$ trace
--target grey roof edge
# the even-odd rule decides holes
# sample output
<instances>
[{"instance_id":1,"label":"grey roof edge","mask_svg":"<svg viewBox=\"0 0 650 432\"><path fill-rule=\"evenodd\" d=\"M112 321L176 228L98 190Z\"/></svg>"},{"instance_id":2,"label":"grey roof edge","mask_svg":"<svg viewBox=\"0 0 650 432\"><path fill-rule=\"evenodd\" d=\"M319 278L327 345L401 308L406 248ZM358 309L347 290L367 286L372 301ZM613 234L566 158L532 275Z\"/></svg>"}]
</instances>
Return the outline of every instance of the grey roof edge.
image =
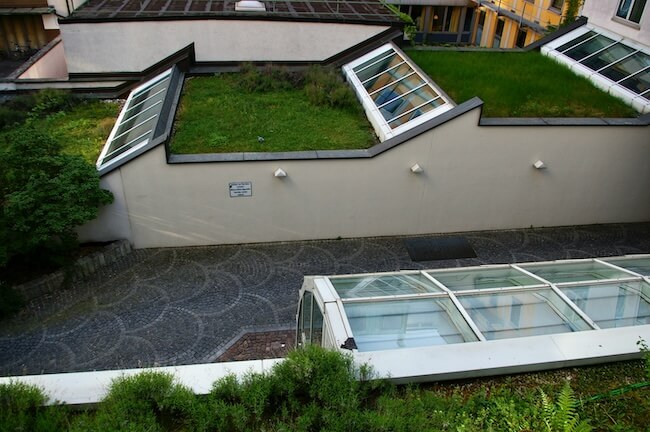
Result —
<instances>
[{"instance_id":1,"label":"grey roof edge","mask_svg":"<svg viewBox=\"0 0 650 432\"><path fill-rule=\"evenodd\" d=\"M584 25L588 23L588 18L584 16L581 16L573 22L565 26L560 28L527 46L523 49L526 51L530 51L540 49L544 45Z\"/></svg>"},{"instance_id":2,"label":"grey roof edge","mask_svg":"<svg viewBox=\"0 0 650 432\"><path fill-rule=\"evenodd\" d=\"M166 161L170 164L195 163L216 163L221 162L299 160L327 160L338 159L371 158L442 124L477 108L482 107L483 101L477 96L444 113L417 126L395 137L391 138L368 149L332 150L303 151L293 152L263 152L255 153L251 152L231 153L199 154L168 154Z\"/></svg>"},{"instance_id":3,"label":"grey roof edge","mask_svg":"<svg viewBox=\"0 0 650 432\"><path fill-rule=\"evenodd\" d=\"M650 113L636 118L597 118L593 117L579 118L546 118L542 117L522 118L481 118L479 122L480 126L567 126L646 126L650 125Z\"/></svg>"},{"instance_id":4,"label":"grey roof edge","mask_svg":"<svg viewBox=\"0 0 650 432\"><path fill-rule=\"evenodd\" d=\"M51 41L41 48L24 62L5 79L12 80L16 79L26 71L54 48L54 47L63 42L61 35L59 34Z\"/></svg>"}]
</instances>

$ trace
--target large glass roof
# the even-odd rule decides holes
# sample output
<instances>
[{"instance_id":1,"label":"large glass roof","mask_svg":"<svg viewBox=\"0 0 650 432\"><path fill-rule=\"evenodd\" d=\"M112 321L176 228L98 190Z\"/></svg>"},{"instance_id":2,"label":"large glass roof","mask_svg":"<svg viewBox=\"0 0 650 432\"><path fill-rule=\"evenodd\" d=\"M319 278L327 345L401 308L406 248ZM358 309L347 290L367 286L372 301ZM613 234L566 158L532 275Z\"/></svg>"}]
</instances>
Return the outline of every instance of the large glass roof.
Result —
<instances>
[{"instance_id":1,"label":"large glass roof","mask_svg":"<svg viewBox=\"0 0 650 432\"><path fill-rule=\"evenodd\" d=\"M343 69L348 79L355 89L381 141L407 130L452 108L453 104L408 58L405 54L392 44L387 44L345 65Z\"/></svg>"},{"instance_id":2,"label":"large glass roof","mask_svg":"<svg viewBox=\"0 0 650 432\"><path fill-rule=\"evenodd\" d=\"M513 338L596 330L650 324L650 255L597 259L557 261L552 262L486 266L468 268L357 275L331 276L326 278L330 285L329 289L342 304L346 319L359 351L373 351Z\"/></svg>"},{"instance_id":3,"label":"large glass roof","mask_svg":"<svg viewBox=\"0 0 650 432\"><path fill-rule=\"evenodd\" d=\"M615 34L591 25L585 25L545 45L542 49L542 53L570 66L574 72L589 77L595 85L616 96L626 100L641 112L650 112L650 48L639 44Z\"/></svg>"},{"instance_id":4,"label":"large glass roof","mask_svg":"<svg viewBox=\"0 0 650 432\"><path fill-rule=\"evenodd\" d=\"M118 160L132 150L143 147L153 138L170 84L173 69L169 69L133 90L130 94L97 161L97 167L101 168L110 163Z\"/></svg>"}]
</instances>

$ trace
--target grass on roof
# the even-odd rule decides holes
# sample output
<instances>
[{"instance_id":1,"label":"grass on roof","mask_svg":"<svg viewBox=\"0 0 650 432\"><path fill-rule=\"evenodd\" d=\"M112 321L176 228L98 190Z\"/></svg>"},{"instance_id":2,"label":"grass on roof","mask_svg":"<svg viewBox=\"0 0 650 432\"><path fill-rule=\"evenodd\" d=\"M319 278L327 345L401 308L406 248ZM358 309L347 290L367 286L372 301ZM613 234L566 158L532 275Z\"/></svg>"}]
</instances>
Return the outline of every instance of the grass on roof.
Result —
<instances>
[{"instance_id":1,"label":"grass on roof","mask_svg":"<svg viewBox=\"0 0 650 432\"><path fill-rule=\"evenodd\" d=\"M361 109L351 110L311 105L302 89L294 89L263 92L241 92L233 76L222 75L210 77L195 77L186 81L176 120L174 136L171 141L171 152L178 154L241 152L272 152L350 149L368 148L376 142L372 129Z\"/></svg>"},{"instance_id":2,"label":"grass on roof","mask_svg":"<svg viewBox=\"0 0 650 432\"><path fill-rule=\"evenodd\" d=\"M559 64L537 52L524 52L429 51L407 50L408 55L447 93L459 104L477 95L484 101L483 110L483 117L637 117L637 113L625 103L593 86L587 79L577 76L564 66Z\"/></svg>"},{"instance_id":3,"label":"grass on roof","mask_svg":"<svg viewBox=\"0 0 650 432\"><path fill-rule=\"evenodd\" d=\"M73 155L80 155L90 163L94 165L107 139L119 113L120 107L118 103L89 100L74 105L71 109L50 114L45 117L33 117L28 120L29 125L48 133L61 144L63 153ZM18 125L10 129L27 127L25 125ZM1 135L7 132L0 132Z\"/></svg>"}]
</instances>

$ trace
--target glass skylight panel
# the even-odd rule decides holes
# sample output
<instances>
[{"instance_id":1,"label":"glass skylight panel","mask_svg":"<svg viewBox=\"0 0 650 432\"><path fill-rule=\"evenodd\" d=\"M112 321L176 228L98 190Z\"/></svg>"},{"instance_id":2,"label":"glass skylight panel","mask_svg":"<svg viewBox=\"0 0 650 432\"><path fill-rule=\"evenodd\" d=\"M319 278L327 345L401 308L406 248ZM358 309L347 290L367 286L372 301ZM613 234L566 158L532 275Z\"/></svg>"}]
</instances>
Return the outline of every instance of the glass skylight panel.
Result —
<instances>
[{"instance_id":1,"label":"glass skylight panel","mask_svg":"<svg viewBox=\"0 0 650 432\"><path fill-rule=\"evenodd\" d=\"M513 268L500 268L498 269L482 269L462 270L446 272L430 272L429 274L448 288L453 291L461 291L479 289L484 289L533 285L539 285L543 283Z\"/></svg>"},{"instance_id":2,"label":"glass skylight panel","mask_svg":"<svg viewBox=\"0 0 650 432\"><path fill-rule=\"evenodd\" d=\"M98 166L103 165L134 148L141 147L151 140L159 119L171 80L172 68L140 86L131 92L102 152L98 161Z\"/></svg>"},{"instance_id":3,"label":"glass skylight panel","mask_svg":"<svg viewBox=\"0 0 650 432\"><path fill-rule=\"evenodd\" d=\"M591 69L596 71L618 61L626 56L638 51L621 43L617 43L608 48L584 60L582 64Z\"/></svg>"},{"instance_id":4,"label":"glass skylight panel","mask_svg":"<svg viewBox=\"0 0 650 432\"><path fill-rule=\"evenodd\" d=\"M399 50L390 43L342 67L362 102L377 133L382 141L389 137L393 136L393 130L406 125L411 121L429 114L425 119L452 108L448 100L434 87Z\"/></svg>"},{"instance_id":5,"label":"glass skylight panel","mask_svg":"<svg viewBox=\"0 0 650 432\"><path fill-rule=\"evenodd\" d=\"M416 273L414 274L406 274L375 276L370 275L361 277L330 278L330 281L341 298L381 297L386 296L401 295L420 294L442 292L440 288L436 287L431 281L421 274Z\"/></svg>"},{"instance_id":6,"label":"glass skylight panel","mask_svg":"<svg viewBox=\"0 0 650 432\"><path fill-rule=\"evenodd\" d=\"M620 81L631 75L635 74L649 67L650 67L650 56L642 52L638 52L600 71L600 73L613 81Z\"/></svg>"},{"instance_id":7,"label":"glass skylight panel","mask_svg":"<svg viewBox=\"0 0 650 432\"><path fill-rule=\"evenodd\" d=\"M599 87L613 95L626 101L641 113L650 113L650 50L647 46L641 45L636 41L626 39L616 34L589 24L563 36L557 41L552 41L542 47L542 53L553 58L557 61L568 65L576 74L584 76L591 80ZM573 67L578 64L585 67Z\"/></svg>"},{"instance_id":8,"label":"glass skylight panel","mask_svg":"<svg viewBox=\"0 0 650 432\"><path fill-rule=\"evenodd\" d=\"M573 59L579 61L588 56L593 54L602 49L612 45L615 41L609 38L602 35L597 35L597 36L562 53Z\"/></svg>"},{"instance_id":9,"label":"glass skylight panel","mask_svg":"<svg viewBox=\"0 0 650 432\"><path fill-rule=\"evenodd\" d=\"M588 330L592 329L578 314L551 289L540 289L532 291L462 295L457 298L487 340L514 338Z\"/></svg>"},{"instance_id":10,"label":"glass skylight panel","mask_svg":"<svg viewBox=\"0 0 650 432\"><path fill-rule=\"evenodd\" d=\"M478 339L453 303L449 298L352 303L344 303L344 307L353 336L359 351L372 351L459 343L477 341Z\"/></svg>"},{"instance_id":11,"label":"glass skylight panel","mask_svg":"<svg viewBox=\"0 0 650 432\"><path fill-rule=\"evenodd\" d=\"M559 263L536 265L521 265L522 268L540 277L553 283L561 283L611 279L629 278L634 276L633 275L597 262L589 261L574 263L570 262L566 263Z\"/></svg>"},{"instance_id":12,"label":"glass skylight panel","mask_svg":"<svg viewBox=\"0 0 650 432\"><path fill-rule=\"evenodd\" d=\"M598 34L594 31L590 31L556 48L558 52L559 51L562 52L583 42L596 36Z\"/></svg>"},{"instance_id":13,"label":"glass skylight panel","mask_svg":"<svg viewBox=\"0 0 650 432\"><path fill-rule=\"evenodd\" d=\"M601 328L608 328L650 324L650 285L640 281L632 281L630 282L564 287L560 290L582 310Z\"/></svg>"},{"instance_id":14,"label":"glass skylight panel","mask_svg":"<svg viewBox=\"0 0 650 432\"><path fill-rule=\"evenodd\" d=\"M634 258L612 259L605 259L612 264L626 269L636 273L642 275L650 277L650 257L642 257L638 258Z\"/></svg>"},{"instance_id":15,"label":"glass skylight panel","mask_svg":"<svg viewBox=\"0 0 650 432\"><path fill-rule=\"evenodd\" d=\"M643 72L639 73L624 80L620 82L621 85L637 94L642 94L646 92L650 89L650 70L646 70Z\"/></svg>"}]
</instances>

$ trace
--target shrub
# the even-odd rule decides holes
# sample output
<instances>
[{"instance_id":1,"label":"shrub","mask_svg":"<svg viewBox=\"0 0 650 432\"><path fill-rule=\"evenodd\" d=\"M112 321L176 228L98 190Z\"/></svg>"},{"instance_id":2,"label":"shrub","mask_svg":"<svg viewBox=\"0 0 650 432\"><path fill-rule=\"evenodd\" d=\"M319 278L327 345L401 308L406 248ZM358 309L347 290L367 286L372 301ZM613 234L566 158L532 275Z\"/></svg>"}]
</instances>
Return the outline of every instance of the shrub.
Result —
<instances>
[{"instance_id":1,"label":"shrub","mask_svg":"<svg viewBox=\"0 0 650 432\"><path fill-rule=\"evenodd\" d=\"M81 157L61 154L61 144L45 133L27 125L5 135L6 141L0 145L0 267L4 266L12 257L42 249L54 250L58 248L69 249L70 245L76 245L76 235L74 228L96 217L99 207L112 202L112 194L100 188L97 170Z\"/></svg>"},{"instance_id":2,"label":"shrub","mask_svg":"<svg viewBox=\"0 0 650 432\"><path fill-rule=\"evenodd\" d=\"M331 68L325 68L318 66L312 66L307 72L305 78L305 92L310 103L317 106L327 106L344 109L358 109L359 104L353 91L344 81L342 77L338 72Z\"/></svg>"},{"instance_id":3,"label":"shrub","mask_svg":"<svg viewBox=\"0 0 650 432\"><path fill-rule=\"evenodd\" d=\"M175 430L189 422L193 412L195 403L195 396L188 388L174 382L172 374L151 371L147 371L136 375L122 377L113 381L105 398L99 406L94 417L88 416L83 416L76 420L72 430L125 430L129 431L144 430L150 431L167 430Z\"/></svg>"},{"instance_id":4,"label":"shrub","mask_svg":"<svg viewBox=\"0 0 650 432\"><path fill-rule=\"evenodd\" d=\"M27 431L40 432L65 430L67 413L63 406L49 407L44 406L48 399L39 388L19 382L14 382L9 384L0 384L0 431Z\"/></svg>"},{"instance_id":5,"label":"shrub","mask_svg":"<svg viewBox=\"0 0 650 432\"><path fill-rule=\"evenodd\" d=\"M248 62L240 65L240 73L235 76L239 87L243 90L249 92L266 92L279 91L302 87L303 83L302 74L289 72L283 68L277 67L270 64L265 65L262 69L252 63Z\"/></svg>"},{"instance_id":6,"label":"shrub","mask_svg":"<svg viewBox=\"0 0 650 432\"><path fill-rule=\"evenodd\" d=\"M35 94L34 97L35 104L31 110L32 114L37 116L41 116L69 109L78 101L71 93L56 89L43 89Z\"/></svg>"}]
</instances>

